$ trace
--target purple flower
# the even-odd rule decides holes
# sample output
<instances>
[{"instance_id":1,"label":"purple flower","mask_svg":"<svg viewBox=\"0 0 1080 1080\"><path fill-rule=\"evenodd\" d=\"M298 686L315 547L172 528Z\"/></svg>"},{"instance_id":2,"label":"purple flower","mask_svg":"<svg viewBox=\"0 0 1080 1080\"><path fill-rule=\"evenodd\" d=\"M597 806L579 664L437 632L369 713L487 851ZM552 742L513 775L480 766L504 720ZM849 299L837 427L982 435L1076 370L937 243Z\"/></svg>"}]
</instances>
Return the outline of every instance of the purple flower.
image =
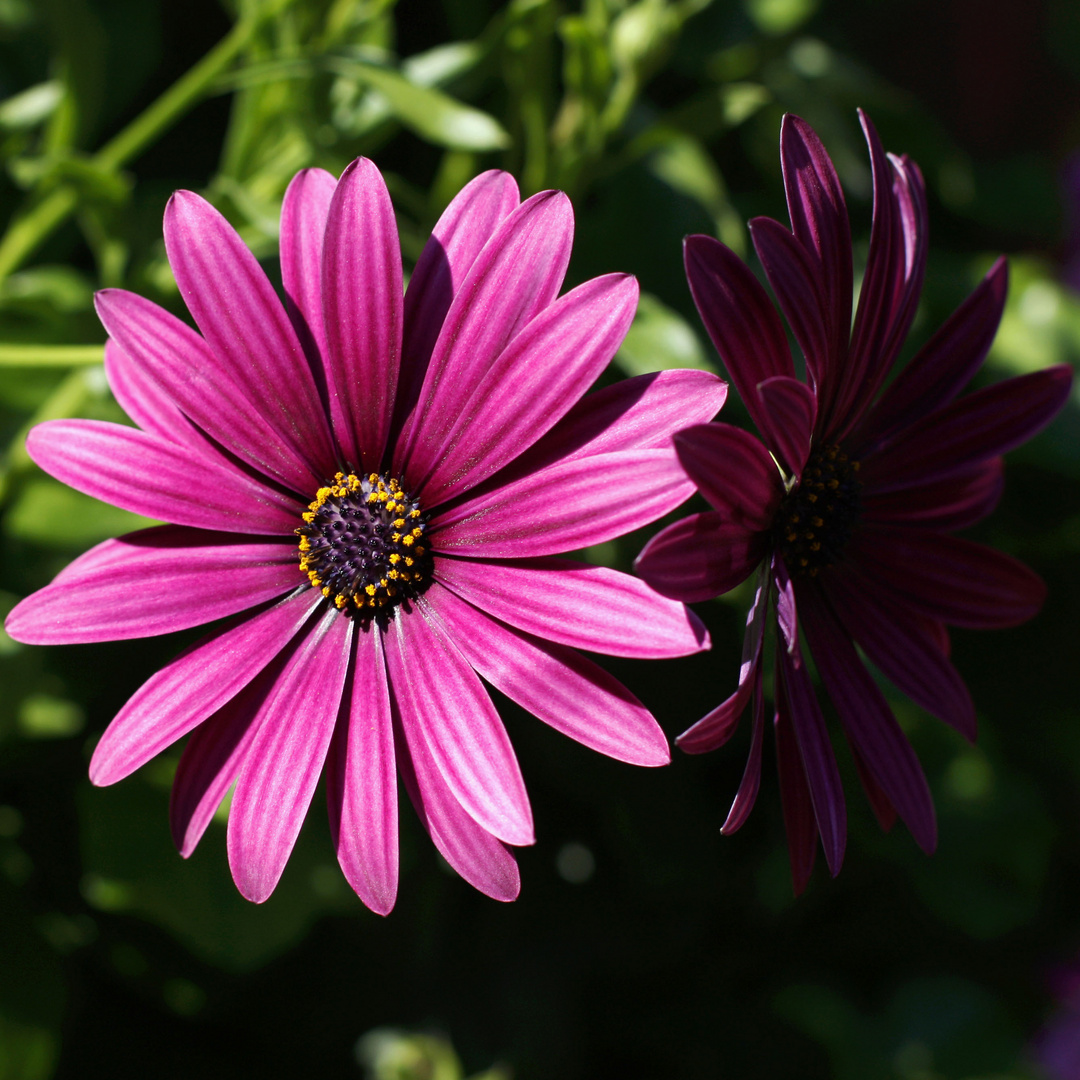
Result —
<instances>
[{"instance_id":1,"label":"purple flower","mask_svg":"<svg viewBox=\"0 0 1080 1080\"><path fill-rule=\"evenodd\" d=\"M1053 368L957 396L979 368L995 335L1006 293L1006 266L1001 260L941 328L882 391L915 315L926 259L926 195L918 167L906 157L886 156L868 118L861 116L871 155L875 199L870 247L855 320L851 321L852 265L849 223L837 175L817 136L805 122L789 114L782 123L781 158L793 230L765 217L750 222L754 244L789 327L805 358L806 381L799 380L783 325L763 286L729 249L707 236L689 236L684 247L687 276L699 313L764 441L726 424L694 425L674 437L679 458L713 510L683 519L655 536L638 558L637 572L663 594L690 603L731 590L758 568L737 691L676 741L688 753L708 752L729 740L747 704L753 702L749 762L722 832L732 833L744 823L758 792L764 731L763 668L767 621L775 627L775 738L782 798L796 893L808 882L819 834L831 872L839 872L846 842L845 803L833 750L803 656L800 629L839 717L870 803L885 829L900 815L926 852L937 844L931 795L917 758L857 649L913 701L974 740L977 722L972 701L950 658L947 627L1011 626L1034 615L1045 597L1042 581L1016 560L950 533L984 519L1001 496L1003 452L1033 435L1063 407L1072 381L1068 368Z\"/></svg>"},{"instance_id":2,"label":"purple flower","mask_svg":"<svg viewBox=\"0 0 1080 1080\"><path fill-rule=\"evenodd\" d=\"M518 869L506 846L533 843L532 814L514 752L480 677L553 727L618 760L656 767L670 760L665 737L648 711L614 679L574 649L645 658L684 655L709 645L697 618L627 574L550 556L607 540L657 519L693 493L670 444L674 429L715 415L726 393L722 381L693 371L647 376L581 397L612 358L634 315L638 285L624 274L596 278L558 297L572 245L572 212L565 194L548 190L521 203L510 175L488 171L463 188L438 223L404 294L396 223L385 184L372 162L359 159L337 180L319 169L298 173L286 193L280 226L284 306L250 252L217 211L191 192L175 193L165 213L165 246L182 295L202 335L139 295L106 289L96 302L108 334L106 369L116 397L139 427L84 420L53 421L34 428L27 447L40 467L83 493L169 523L104 542L11 612L8 632L28 643L94 642L166 633L225 619L140 688L106 730L90 763L95 784L115 783L186 734L172 792L171 826L182 855L190 855L223 797L235 783L226 836L230 865L239 890L256 903L269 897L287 860L325 763L331 831L346 878L369 908L385 914L394 904L398 879L396 767L419 816L446 860L481 892L508 901L519 892Z\"/></svg>"}]
</instances>

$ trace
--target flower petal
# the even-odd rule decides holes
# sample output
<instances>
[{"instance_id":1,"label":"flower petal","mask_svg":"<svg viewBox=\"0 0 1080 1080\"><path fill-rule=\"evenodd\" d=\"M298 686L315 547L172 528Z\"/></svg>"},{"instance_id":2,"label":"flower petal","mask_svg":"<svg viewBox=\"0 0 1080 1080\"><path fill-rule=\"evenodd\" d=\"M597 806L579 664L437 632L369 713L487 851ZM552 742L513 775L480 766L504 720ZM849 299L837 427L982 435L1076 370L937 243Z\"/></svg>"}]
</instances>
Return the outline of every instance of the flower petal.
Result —
<instances>
[{"instance_id":1,"label":"flower petal","mask_svg":"<svg viewBox=\"0 0 1080 1080\"><path fill-rule=\"evenodd\" d=\"M608 540L654 521L691 496L693 488L671 451L643 450L598 455L584 460L565 461L475 497L470 497L433 518L432 537L437 550L491 558L518 558L556 554Z\"/></svg>"},{"instance_id":2,"label":"flower petal","mask_svg":"<svg viewBox=\"0 0 1080 1080\"><path fill-rule=\"evenodd\" d=\"M766 423L763 431L769 444L773 447L792 475L800 476L810 452L812 435L816 421L817 401L813 393L804 383L793 377L775 376L760 383L756 389L762 417Z\"/></svg>"},{"instance_id":3,"label":"flower petal","mask_svg":"<svg viewBox=\"0 0 1080 1080\"><path fill-rule=\"evenodd\" d=\"M233 382L248 388L248 408L259 412L277 434L288 433L290 447L318 483L335 460L323 407L308 362L291 323L264 271L224 217L200 196L188 191L177 191L170 200L165 212L164 233L169 261L181 293L206 342L217 359L219 372L227 372Z\"/></svg>"},{"instance_id":4,"label":"flower petal","mask_svg":"<svg viewBox=\"0 0 1080 1080\"><path fill-rule=\"evenodd\" d=\"M341 703L348 668L353 622L331 608L300 642L262 705L255 734L238 775L229 814L227 837L228 858L236 886L246 898L258 904L266 900L276 886L293 847L323 767Z\"/></svg>"},{"instance_id":5,"label":"flower petal","mask_svg":"<svg viewBox=\"0 0 1080 1080\"><path fill-rule=\"evenodd\" d=\"M823 597L800 592L801 622L819 671L842 722L847 737L862 758L868 770L907 825L917 843L929 854L936 846L937 838L935 814L929 787L914 751L897 723L882 694L861 662L851 641Z\"/></svg>"},{"instance_id":6,"label":"flower petal","mask_svg":"<svg viewBox=\"0 0 1080 1080\"><path fill-rule=\"evenodd\" d=\"M163 525L104 542L69 565L60 579L18 604L8 616L7 631L17 640L35 644L57 644L128 639L167 633L211 622L286 593L303 580L296 568L295 549L276 543L251 544L244 538Z\"/></svg>"},{"instance_id":7,"label":"flower petal","mask_svg":"<svg viewBox=\"0 0 1080 1080\"><path fill-rule=\"evenodd\" d=\"M852 537L847 552L852 568L871 583L877 594L895 603L947 624L977 628L999 628L1017 625L1036 615L1045 600L1046 587L1040 578L1020 562L1004 554L965 539L916 529L865 528Z\"/></svg>"},{"instance_id":8,"label":"flower petal","mask_svg":"<svg viewBox=\"0 0 1080 1080\"><path fill-rule=\"evenodd\" d=\"M945 478L882 493L864 487L860 493L861 511L867 524L906 525L945 531L964 529L980 521L991 513L998 503L1004 488L1003 458L995 457L983 462L979 462Z\"/></svg>"},{"instance_id":9,"label":"flower petal","mask_svg":"<svg viewBox=\"0 0 1080 1080\"><path fill-rule=\"evenodd\" d=\"M436 557L435 578L477 608L515 628L561 644L615 656L654 658L684 656L709 647L708 635L700 621L685 606L659 596L643 582L615 570L564 559L539 559L510 563Z\"/></svg>"},{"instance_id":10,"label":"flower petal","mask_svg":"<svg viewBox=\"0 0 1080 1080\"><path fill-rule=\"evenodd\" d=\"M635 278L613 274L586 282L543 309L512 341L480 379L460 414L441 433L425 428L421 440L443 439L441 447L428 442L425 458L433 463L428 477L412 481L412 489L433 506L449 495L472 488L523 452L554 425L577 402L609 364L629 328L637 304L638 288Z\"/></svg>"},{"instance_id":11,"label":"flower petal","mask_svg":"<svg viewBox=\"0 0 1080 1080\"><path fill-rule=\"evenodd\" d=\"M532 814L518 764L502 722L478 677L450 638L451 631L457 637L456 627L443 629L424 599L419 599L411 613L397 611L385 639L388 674L414 762L425 749L456 799L481 827L507 844L525 845L534 843Z\"/></svg>"},{"instance_id":12,"label":"flower petal","mask_svg":"<svg viewBox=\"0 0 1080 1080\"><path fill-rule=\"evenodd\" d=\"M328 806L332 838L342 871L357 895L371 910L386 916L395 904L399 873L396 775L392 717L381 635L375 626L355 634L355 667L346 689L345 709L331 745L326 769Z\"/></svg>"},{"instance_id":13,"label":"flower petal","mask_svg":"<svg viewBox=\"0 0 1080 1080\"><path fill-rule=\"evenodd\" d=\"M242 533L287 535L293 531L302 507L294 500L209 456L193 455L192 448L166 441L125 425L89 420L53 420L35 426L27 437L27 452L44 471L79 491L123 509L175 524L216 531L225 530Z\"/></svg>"},{"instance_id":14,"label":"flower petal","mask_svg":"<svg viewBox=\"0 0 1080 1080\"><path fill-rule=\"evenodd\" d=\"M121 780L198 725L232 699L261 672L301 628L317 605L324 601L320 593L307 589L252 617L243 616L213 631L153 675L128 701L107 728L96 747L90 765L90 780L102 787Z\"/></svg>"},{"instance_id":15,"label":"flower petal","mask_svg":"<svg viewBox=\"0 0 1080 1080\"><path fill-rule=\"evenodd\" d=\"M396 472L414 471L422 476L434 466L433 449L443 444L447 428L460 415L479 380L514 336L557 297L567 267L573 238L573 216L568 198L560 192L547 191L534 195L503 220L471 266L448 311L433 351L415 411L405 420L395 451L394 466Z\"/></svg>"},{"instance_id":16,"label":"flower petal","mask_svg":"<svg viewBox=\"0 0 1080 1080\"><path fill-rule=\"evenodd\" d=\"M105 342L104 367L108 383L115 399L127 415L144 431L167 440L209 448L209 444L179 410L169 394L137 363L111 338Z\"/></svg>"},{"instance_id":17,"label":"flower petal","mask_svg":"<svg viewBox=\"0 0 1080 1080\"><path fill-rule=\"evenodd\" d=\"M762 680L760 665L755 674L751 744L743 776L727 817L720 830L722 835L732 835L745 823L756 801L760 785L764 728L764 697L761 684Z\"/></svg>"},{"instance_id":18,"label":"flower petal","mask_svg":"<svg viewBox=\"0 0 1080 1080\"><path fill-rule=\"evenodd\" d=\"M794 894L798 896L804 891L811 875L817 851L818 829L803 765L799 752L786 700L779 694L774 719L774 731L781 800L787 838Z\"/></svg>"},{"instance_id":19,"label":"flower petal","mask_svg":"<svg viewBox=\"0 0 1080 1080\"><path fill-rule=\"evenodd\" d=\"M401 254L395 217L386 185L377 167L368 159L358 158L345 169L331 199L322 254L321 285L326 343L327 389L334 436L346 461L379 472L392 420L401 357L403 307Z\"/></svg>"},{"instance_id":20,"label":"flower petal","mask_svg":"<svg viewBox=\"0 0 1080 1080\"><path fill-rule=\"evenodd\" d=\"M749 433L726 424L712 423L690 427L677 434L674 441L679 460L704 497L727 521L751 531L769 530L783 494L783 484L775 462L761 442Z\"/></svg>"},{"instance_id":21,"label":"flower petal","mask_svg":"<svg viewBox=\"0 0 1080 1080\"><path fill-rule=\"evenodd\" d=\"M650 539L634 562L634 572L661 595L686 603L701 602L724 594L745 580L767 553L767 533L746 530L742 525L726 522L720 513L712 511L691 515L672 524Z\"/></svg>"},{"instance_id":22,"label":"flower petal","mask_svg":"<svg viewBox=\"0 0 1080 1080\"><path fill-rule=\"evenodd\" d=\"M662 766L670 761L667 740L652 715L630 692L600 667L569 648L508 628L443 588L433 587L424 598L444 624L458 629L461 648L474 668L494 687L548 725L588 747L621 761L644 766Z\"/></svg>"}]
</instances>

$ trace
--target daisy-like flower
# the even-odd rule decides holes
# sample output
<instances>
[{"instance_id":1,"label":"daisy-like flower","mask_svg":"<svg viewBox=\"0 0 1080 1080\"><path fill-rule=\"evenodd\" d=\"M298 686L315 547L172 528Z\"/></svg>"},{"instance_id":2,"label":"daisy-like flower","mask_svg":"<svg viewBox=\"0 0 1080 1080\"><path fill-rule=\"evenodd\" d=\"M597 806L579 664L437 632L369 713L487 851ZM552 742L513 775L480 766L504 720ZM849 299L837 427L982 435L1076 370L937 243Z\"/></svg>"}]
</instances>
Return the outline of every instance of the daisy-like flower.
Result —
<instances>
[{"instance_id":1,"label":"daisy-like flower","mask_svg":"<svg viewBox=\"0 0 1080 1080\"><path fill-rule=\"evenodd\" d=\"M279 880L324 765L332 835L344 875L367 906L383 914L394 904L398 879L396 771L440 853L467 881L494 898L512 900L519 890L518 866L506 846L533 843L533 821L518 763L481 677L548 724L605 755L651 767L670 760L665 737L650 714L622 685L574 649L643 658L683 655L708 646L699 620L628 574L551 556L604 541L655 520L693 493L670 444L674 429L716 415L726 386L708 374L675 372L626 381L582 398L619 346L636 309L637 284L625 274L600 277L558 296L571 252L573 214L565 194L549 190L520 203L512 177L489 171L465 186L439 221L404 293L396 223L384 181L372 162L359 158L339 179L317 169L298 173L286 193L280 224L284 306L258 263L223 217L196 194L178 191L167 205L164 229L169 262L200 335L154 303L119 289L98 293L97 308L108 333L105 368L115 395L138 427L85 420L45 422L30 433L27 449L40 467L83 493L169 523L104 542L14 609L6 628L19 641L48 644L128 639L223 621L136 691L102 736L89 767L94 784L113 784L187 734L172 789L171 826L181 854L189 855L231 787L226 849L237 886L252 901L266 900Z\"/></svg>"},{"instance_id":2,"label":"daisy-like flower","mask_svg":"<svg viewBox=\"0 0 1080 1080\"><path fill-rule=\"evenodd\" d=\"M882 388L910 328L922 286L927 232L924 184L914 161L885 154L869 120L860 113L872 163L874 209L867 265L853 325L850 227L837 174L814 131L796 116L785 116L781 133L781 158L792 229L764 217L749 225L759 259L805 361L806 382L798 378L785 329L762 284L727 247L704 235L685 240L685 270L698 311L764 441L725 423L690 426L674 438L679 458L713 509L681 520L656 536L638 557L637 572L663 594L691 603L722 595L758 569L736 692L676 740L690 754L713 750L730 739L746 706L753 701L749 761L722 832L731 834L745 822L758 792L765 723L763 660L767 624L775 628L774 730L782 799L796 893L806 887L819 837L832 874L841 867L846 837L845 803L830 737L802 654L804 637L850 746L862 784L883 828L900 816L927 853L936 847L935 813L924 773L862 656L919 705L974 740L977 722L971 698L950 659L947 626L1004 628L1034 616L1046 592L1040 579L1015 559L950 534L987 516L1002 491L1002 453L1033 435L1063 407L1072 381L1067 367L1039 371L957 397L984 361L1000 320L1006 292L1006 267L1002 259L926 345Z\"/></svg>"}]
</instances>

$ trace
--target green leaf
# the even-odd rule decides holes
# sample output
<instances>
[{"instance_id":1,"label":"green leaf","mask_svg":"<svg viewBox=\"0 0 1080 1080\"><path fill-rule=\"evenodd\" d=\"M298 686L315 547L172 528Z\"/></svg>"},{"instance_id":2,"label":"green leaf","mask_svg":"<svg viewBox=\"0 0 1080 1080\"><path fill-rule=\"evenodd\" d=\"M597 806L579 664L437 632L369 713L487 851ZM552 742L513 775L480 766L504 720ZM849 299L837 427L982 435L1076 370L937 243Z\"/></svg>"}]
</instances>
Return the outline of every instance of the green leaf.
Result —
<instances>
[{"instance_id":1,"label":"green leaf","mask_svg":"<svg viewBox=\"0 0 1080 1080\"><path fill-rule=\"evenodd\" d=\"M32 129L48 119L56 109L63 97L63 84L58 80L51 80L33 86L0 102L0 127L9 131Z\"/></svg>"},{"instance_id":2,"label":"green leaf","mask_svg":"<svg viewBox=\"0 0 1080 1080\"><path fill-rule=\"evenodd\" d=\"M615 359L615 363L629 376L673 368L691 368L716 371L708 360L695 331L679 314L648 293L643 293L632 325Z\"/></svg>"}]
</instances>

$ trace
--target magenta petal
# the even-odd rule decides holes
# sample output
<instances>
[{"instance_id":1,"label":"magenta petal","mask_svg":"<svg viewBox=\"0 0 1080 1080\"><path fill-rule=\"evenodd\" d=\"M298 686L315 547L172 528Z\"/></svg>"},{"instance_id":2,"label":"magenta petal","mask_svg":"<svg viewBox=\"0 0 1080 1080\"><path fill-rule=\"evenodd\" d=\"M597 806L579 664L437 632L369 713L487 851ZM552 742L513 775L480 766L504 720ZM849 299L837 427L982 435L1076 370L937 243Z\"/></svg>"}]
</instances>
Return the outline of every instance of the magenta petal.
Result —
<instances>
[{"instance_id":1,"label":"magenta petal","mask_svg":"<svg viewBox=\"0 0 1080 1080\"><path fill-rule=\"evenodd\" d=\"M621 761L644 766L661 766L671 761L666 738L650 712L614 678L598 666L571 649L504 626L443 588L432 588L424 598L445 624L458 628L460 645L472 666L497 689L551 727L590 748Z\"/></svg>"},{"instance_id":2,"label":"magenta petal","mask_svg":"<svg viewBox=\"0 0 1080 1080\"><path fill-rule=\"evenodd\" d=\"M760 666L755 675L751 745L743 776L727 817L721 828L722 835L731 835L740 829L747 819L756 801L760 785L764 728L764 697L761 684L762 680Z\"/></svg>"},{"instance_id":3,"label":"magenta petal","mask_svg":"<svg viewBox=\"0 0 1080 1080\"><path fill-rule=\"evenodd\" d=\"M976 713L971 697L961 677L941 650L928 620L905 609L880 603L874 595L841 573L833 572L822 582L840 622L869 658L896 686L923 708L952 726L973 742L976 735Z\"/></svg>"},{"instance_id":4,"label":"magenta petal","mask_svg":"<svg viewBox=\"0 0 1080 1080\"><path fill-rule=\"evenodd\" d=\"M1008 627L1022 623L1036 614L1045 600L1046 586L1028 567L1007 555L965 539L914 529L867 528L853 536L847 555L860 574L874 581L881 594L930 618L953 625L980 628Z\"/></svg>"},{"instance_id":5,"label":"magenta petal","mask_svg":"<svg viewBox=\"0 0 1080 1080\"><path fill-rule=\"evenodd\" d=\"M609 655L644 658L680 657L709 647L708 635L700 621L683 605L659 596L643 582L618 571L564 559L540 559L509 563L436 557L435 578L477 608L511 626L548 640Z\"/></svg>"},{"instance_id":6,"label":"magenta petal","mask_svg":"<svg viewBox=\"0 0 1080 1080\"><path fill-rule=\"evenodd\" d=\"M301 628L323 597L314 590L306 590L253 617L244 617L212 632L156 673L133 695L109 725L96 747L90 765L90 780L101 787L119 781L202 722L239 693L273 658Z\"/></svg>"},{"instance_id":7,"label":"magenta petal","mask_svg":"<svg viewBox=\"0 0 1080 1080\"><path fill-rule=\"evenodd\" d=\"M328 171L316 168L308 168L296 173L287 189L282 203L279 244L282 281L286 297L286 308L295 330L314 371L323 374L322 361L327 352L322 310L321 273L322 249L331 200L338 181Z\"/></svg>"},{"instance_id":8,"label":"magenta petal","mask_svg":"<svg viewBox=\"0 0 1080 1080\"><path fill-rule=\"evenodd\" d=\"M873 489L861 491L862 512L867 525L907 525L944 531L952 531L967 528L989 515L997 505L1004 489L1003 458L995 457L944 478L878 494Z\"/></svg>"},{"instance_id":9,"label":"magenta petal","mask_svg":"<svg viewBox=\"0 0 1080 1080\"><path fill-rule=\"evenodd\" d=\"M777 649L778 686L786 701L787 711L796 739L816 822L829 868L834 877L838 874L842 864L846 843L846 810L841 780L823 716L812 686L805 664L786 649Z\"/></svg>"},{"instance_id":10,"label":"magenta petal","mask_svg":"<svg viewBox=\"0 0 1080 1080\"><path fill-rule=\"evenodd\" d=\"M711 511L685 517L665 528L648 542L634 562L635 573L662 595L686 603L701 602L726 593L746 579L764 557L768 546L766 533L749 531L741 525L725 522L722 514Z\"/></svg>"},{"instance_id":11,"label":"magenta petal","mask_svg":"<svg viewBox=\"0 0 1080 1080\"><path fill-rule=\"evenodd\" d=\"M422 476L436 463L432 451L443 442L447 426L461 413L477 383L514 336L557 297L569 259L573 233L572 209L564 193L548 191L533 196L502 221L471 266L448 311L430 362L415 410L404 423L394 457L395 470L403 473L410 464Z\"/></svg>"},{"instance_id":12,"label":"magenta petal","mask_svg":"<svg viewBox=\"0 0 1080 1080\"><path fill-rule=\"evenodd\" d=\"M287 535L295 529L301 507L297 502L213 458L193 454L191 449L123 425L91 420L53 420L35 426L27 437L27 450L33 460L46 472L77 490L111 504L145 516L195 528L255 534Z\"/></svg>"},{"instance_id":13,"label":"magenta petal","mask_svg":"<svg viewBox=\"0 0 1080 1080\"><path fill-rule=\"evenodd\" d=\"M438 850L454 870L465 880L487 896L503 902L514 901L520 892L520 876L514 856L503 844L478 824L458 803L430 756L421 734L414 727L411 736L402 735L400 724L395 724L396 759L403 783L416 811Z\"/></svg>"},{"instance_id":14,"label":"magenta petal","mask_svg":"<svg viewBox=\"0 0 1080 1080\"><path fill-rule=\"evenodd\" d=\"M777 625L788 655L795 658L795 663L801 665L801 655L799 651L798 632L798 616L794 588L785 563L779 556L774 554L771 564L771 569L776 590L776 605Z\"/></svg>"},{"instance_id":15,"label":"magenta petal","mask_svg":"<svg viewBox=\"0 0 1080 1080\"><path fill-rule=\"evenodd\" d=\"M223 216L198 195L180 190L171 197L165 213L164 234L169 261L186 304L223 371L237 384L248 388L248 407L266 418L278 435L290 434L289 444L314 478L320 481L335 458L323 409L308 361L282 304L258 262Z\"/></svg>"},{"instance_id":16,"label":"magenta petal","mask_svg":"<svg viewBox=\"0 0 1080 1080\"><path fill-rule=\"evenodd\" d=\"M393 208L381 173L369 159L358 158L345 169L331 200L322 255L321 284L326 341L327 386L334 436L347 462L371 470L380 470L390 428L401 359L403 306L401 254Z\"/></svg>"},{"instance_id":17,"label":"magenta petal","mask_svg":"<svg viewBox=\"0 0 1080 1080\"><path fill-rule=\"evenodd\" d=\"M229 815L227 834L228 859L237 887L246 898L258 904L266 900L275 888L293 847L321 772L339 711L348 667L353 622L331 608L299 643L262 706L258 727L238 776Z\"/></svg>"},{"instance_id":18,"label":"magenta petal","mask_svg":"<svg viewBox=\"0 0 1080 1080\"><path fill-rule=\"evenodd\" d=\"M474 178L454 197L436 224L410 277L404 300L403 362L398 391L397 417L404 419L415 405L433 349L454 296L480 252L499 225L520 204L517 184L509 173L490 169Z\"/></svg>"},{"instance_id":19,"label":"magenta petal","mask_svg":"<svg viewBox=\"0 0 1080 1080\"><path fill-rule=\"evenodd\" d=\"M759 419L760 407L754 390L762 381L775 376L794 376L793 362L782 323L767 293L750 270L730 249L711 237L696 234L684 240L684 262L690 289L702 320L744 403L762 433L768 429Z\"/></svg>"},{"instance_id":20,"label":"magenta petal","mask_svg":"<svg viewBox=\"0 0 1080 1080\"><path fill-rule=\"evenodd\" d=\"M438 550L492 558L518 558L556 554L608 540L654 521L687 499L694 491L671 451L645 450L598 455L589 459L565 461L461 503L435 517L432 532Z\"/></svg>"},{"instance_id":21,"label":"magenta petal","mask_svg":"<svg viewBox=\"0 0 1080 1080\"><path fill-rule=\"evenodd\" d=\"M966 465L999 455L1027 440L1051 421L1067 401L1072 383L1072 369L1065 364L1000 382L969 394L916 422L863 462L863 483L881 492L948 475Z\"/></svg>"},{"instance_id":22,"label":"magenta petal","mask_svg":"<svg viewBox=\"0 0 1080 1080\"><path fill-rule=\"evenodd\" d=\"M127 639L173 632L224 617L288 592L303 580L297 570L295 549L281 544L253 544L239 538L164 525L105 542L68 565L60 579L18 604L8 616L7 631L17 640L35 644L56 644Z\"/></svg>"},{"instance_id":23,"label":"magenta petal","mask_svg":"<svg viewBox=\"0 0 1080 1080\"><path fill-rule=\"evenodd\" d=\"M778 700L774 723L774 730L781 800L789 851L789 859L795 896L801 895L809 881L816 856L818 833L813 806L786 701Z\"/></svg>"},{"instance_id":24,"label":"magenta petal","mask_svg":"<svg viewBox=\"0 0 1080 1080\"><path fill-rule=\"evenodd\" d=\"M763 432L769 445L773 447L791 475L800 476L810 452L811 439L816 419L817 401L812 391L803 382L791 377L777 376L761 382L757 388L761 414L766 425Z\"/></svg>"},{"instance_id":25,"label":"magenta petal","mask_svg":"<svg viewBox=\"0 0 1080 1080\"><path fill-rule=\"evenodd\" d=\"M371 910L386 916L394 906L398 882L397 790L393 730L388 685L380 631L374 626L355 634L355 666L347 687L343 712L332 742L327 763L327 795L332 838L343 873L358 896Z\"/></svg>"},{"instance_id":26,"label":"magenta petal","mask_svg":"<svg viewBox=\"0 0 1080 1080\"><path fill-rule=\"evenodd\" d=\"M783 494L783 484L776 464L762 443L749 433L726 424L713 423L691 427L676 435L674 441L679 460L704 497L728 522L739 525L752 532L770 529Z\"/></svg>"},{"instance_id":27,"label":"magenta petal","mask_svg":"<svg viewBox=\"0 0 1080 1080\"><path fill-rule=\"evenodd\" d=\"M800 596L801 621L820 674L839 715L848 739L861 756L871 774L906 823L917 843L928 853L936 848L937 834L933 803L927 782L914 751L897 723L882 694L861 662L851 641L825 601L817 595L812 601L805 593Z\"/></svg>"},{"instance_id":28,"label":"magenta petal","mask_svg":"<svg viewBox=\"0 0 1080 1080\"><path fill-rule=\"evenodd\" d=\"M754 600L747 614L738 686L734 694L675 739L677 747L685 752L694 754L708 752L724 744L731 736L755 688L760 689L760 675L763 635L770 585L767 570L763 567L759 572Z\"/></svg>"},{"instance_id":29,"label":"magenta petal","mask_svg":"<svg viewBox=\"0 0 1080 1080\"><path fill-rule=\"evenodd\" d=\"M423 746L457 800L482 828L507 844L525 845L534 843L532 814L518 764L503 724L478 677L448 635L454 628L443 629L424 598L416 602L417 609L406 616L399 610L385 639L388 672L414 761Z\"/></svg>"},{"instance_id":30,"label":"magenta petal","mask_svg":"<svg viewBox=\"0 0 1080 1080\"><path fill-rule=\"evenodd\" d=\"M205 444L204 440L178 408L169 394L127 353L114 340L110 339L105 343L104 366L107 380L114 397L126 414L144 431L168 440L184 443Z\"/></svg>"},{"instance_id":31,"label":"magenta petal","mask_svg":"<svg viewBox=\"0 0 1080 1080\"><path fill-rule=\"evenodd\" d=\"M419 434L425 458L434 464L427 478L413 480L413 490L433 506L449 495L472 488L527 449L550 428L579 400L610 362L628 330L637 305L638 287L635 278L614 274L588 281L543 309L513 340L479 380L461 414L451 416L441 431L430 424Z\"/></svg>"}]
</instances>

